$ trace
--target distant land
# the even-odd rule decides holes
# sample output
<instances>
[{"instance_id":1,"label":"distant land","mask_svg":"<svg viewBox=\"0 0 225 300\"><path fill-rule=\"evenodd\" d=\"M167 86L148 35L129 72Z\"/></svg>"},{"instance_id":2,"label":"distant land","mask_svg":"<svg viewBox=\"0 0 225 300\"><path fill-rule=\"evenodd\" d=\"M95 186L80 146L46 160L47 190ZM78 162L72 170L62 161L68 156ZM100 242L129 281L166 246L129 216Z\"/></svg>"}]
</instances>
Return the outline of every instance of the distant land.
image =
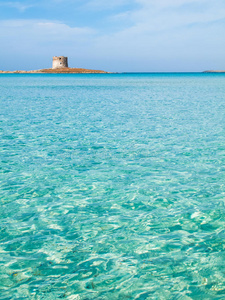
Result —
<instances>
[{"instance_id":1,"label":"distant land","mask_svg":"<svg viewBox=\"0 0 225 300\"><path fill-rule=\"evenodd\" d=\"M16 70L18 71L1 71L0 69L0 73L21 74L30 73L41 74L45 73L46 75L47 73L56 74L60 73L60 74L85 73L109 73L101 70L95 70L80 68L71 68L67 67L65 68L60 68L52 69L54 68L36 70L26 71L20 70L22 71Z\"/></svg>"},{"instance_id":2,"label":"distant land","mask_svg":"<svg viewBox=\"0 0 225 300\"><path fill-rule=\"evenodd\" d=\"M74 74L79 73L79 74L83 73L87 74L88 73L92 74L97 73L101 73L105 74L110 73L112 72L108 72L101 70L96 70L81 68L71 68L67 67L65 68L58 68L54 69L52 68L46 69L32 70L28 71L22 70L10 71L6 71L0 70L0 74L6 74L4 73L15 74L32 74L30 73L39 74ZM225 73L225 70L205 70L207 71L203 71L203 73Z\"/></svg>"},{"instance_id":3,"label":"distant land","mask_svg":"<svg viewBox=\"0 0 225 300\"><path fill-rule=\"evenodd\" d=\"M225 70L207 70L202 73L225 73Z\"/></svg>"}]
</instances>

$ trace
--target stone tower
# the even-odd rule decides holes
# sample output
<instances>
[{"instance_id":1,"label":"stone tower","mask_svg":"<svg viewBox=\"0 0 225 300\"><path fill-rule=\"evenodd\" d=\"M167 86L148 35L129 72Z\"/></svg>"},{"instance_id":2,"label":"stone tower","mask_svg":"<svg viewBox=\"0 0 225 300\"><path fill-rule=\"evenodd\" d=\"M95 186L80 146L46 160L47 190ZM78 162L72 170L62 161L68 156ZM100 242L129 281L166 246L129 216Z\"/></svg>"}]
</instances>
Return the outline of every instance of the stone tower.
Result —
<instances>
[{"instance_id":1,"label":"stone tower","mask_svg":"<svg viewBox=\"0 0 225 300\"><path fill-rule=\"evenodd\" d=\"M52 69L65 68L69 67L68 66L68 58L63 56L58 56L60 57L53 57L53 60Z\"/></svg>"}]
</instances>

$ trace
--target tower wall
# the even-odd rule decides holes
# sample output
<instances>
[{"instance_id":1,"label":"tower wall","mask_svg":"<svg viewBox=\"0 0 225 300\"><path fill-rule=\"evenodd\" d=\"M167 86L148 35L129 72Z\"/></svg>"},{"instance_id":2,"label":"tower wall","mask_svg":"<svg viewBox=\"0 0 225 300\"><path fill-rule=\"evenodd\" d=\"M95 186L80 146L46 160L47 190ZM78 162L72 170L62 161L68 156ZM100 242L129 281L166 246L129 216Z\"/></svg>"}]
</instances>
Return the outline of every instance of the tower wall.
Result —
<instances>
[{"instance_id":1,"label":"tower wall","mask_svg":"<svg viewBox=\"0 0 225 300\"><path fill-rule=\"evenodd\" d=\"M65 68L69 67L68 66L68 58L63 56L58 56L60 57L53 57L53 60L52 69Z\"/></svg>"}]
</instances>

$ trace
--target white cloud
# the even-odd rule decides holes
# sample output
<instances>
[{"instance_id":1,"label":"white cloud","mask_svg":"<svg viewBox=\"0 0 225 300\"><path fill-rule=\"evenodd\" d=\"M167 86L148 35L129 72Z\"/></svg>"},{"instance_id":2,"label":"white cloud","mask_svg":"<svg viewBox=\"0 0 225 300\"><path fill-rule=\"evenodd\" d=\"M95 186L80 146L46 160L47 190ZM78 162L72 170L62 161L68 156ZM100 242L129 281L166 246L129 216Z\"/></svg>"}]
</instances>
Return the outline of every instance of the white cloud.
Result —
<instances>
[{"instance_id":1,"label":"white cloud","mask_svg":"<svg viewBox=\"0 0 225 300\"><path fill-rule=\"evenodd\" d=\"M63 23L55 21L43 20L23 20L20 19L16 20L6 20L0 21L0 26L1 30L0 33L0 37L6 35L10 38L14 38L18 37L22 40L25 37L29 37L33 41L39 42L40 40L45 41L46 39L49 41L55 40L56 41L65 41L74 38L82 36L84 37L91 34L93 34L96 32L92 29L87 27L71 27Z\"/></svg>"},{"instance_id":2,"label":"white cloud","mask_svg":"<svg viewBox=\"0 0 225 300\"><path fill-rule=\"evenodd\" d=\"M126 0L115 0L111 1L99 0L89 0L83 5L88 9L106 10L110 10L119 7L123 6L132 2L134 1Z\"/></svg>"},{"instance_id":3,"label":"white cloud","mask_svg":"<svg viewBox=\"0 0 225 300\"><path fill-rule=\"evenodd\" d=\"M6 2L2 2L1 1L0 6L3 6L17 9L18 10L21 12L23 12L30 8L34 6L33 4L31 5L24 5L26 4L19 2L15 2L17 1L13 2L8 1Z\"/></svg>"},{"instance_id":4,"label":"white cloud","mask_svg":"<svg viewBox=\"0 0 225 300\"><path fill-rule=\"evenodd\" d=\"M32 69L50 67L49 62L51 62L51 57L59 55L67 55L67 53L76 53L78 52L83 53L88 46L91 40L95 36L95 32L93 29L86 27L71 27L61 22L46 20L6 20L4 21L0 21L0 39L1 43L0 52L1 58L0 69Z\"/></svg>"},{"instance_id":5,"label":"white cloud","mask_svg":"<svg viewBox=\"0 0 225 300\"><path fill-rule=\"evenodd\" d=\"M95 53L101 53L102 57L106 53L110 55L111 52L114 60L113 64L119 68L123 65L127 66L129 71L136 70L155 71L160 70L164 71L173 70L185 71L198 70L200 71L211 67L216 68L225 68L225 63L224 56L221 49L225 48L225 38L224 34L225 26L225 2L218 0L214 2L206 0L197 0L193 2L192 0L136 0L140 5L139 9L120 14L114 16L114 20L126 24L132 24L123 29L109 35L105 34L99 37L96 41L96 48Z\"/></svg>"},{"instance_id":6,"label":"white cloud","mask_svg":"<svg viewBox=\"0 0 225 300\"><path fill-rule=\"evenodd\" d=\"M202 23L213 22L224 18L225 14L225 3L220 0L213 1L205 0L156 0L135 0L140 6L140 8L127 13L117 15L121 22L123 17L124 22L128 20L134 24L129 30L133 30L135 32L145 33L150 31L157 32L161 30L166 30L168 31L174 28L182 27L194 24L195 23Z\"/></svg>"}]
</instances>

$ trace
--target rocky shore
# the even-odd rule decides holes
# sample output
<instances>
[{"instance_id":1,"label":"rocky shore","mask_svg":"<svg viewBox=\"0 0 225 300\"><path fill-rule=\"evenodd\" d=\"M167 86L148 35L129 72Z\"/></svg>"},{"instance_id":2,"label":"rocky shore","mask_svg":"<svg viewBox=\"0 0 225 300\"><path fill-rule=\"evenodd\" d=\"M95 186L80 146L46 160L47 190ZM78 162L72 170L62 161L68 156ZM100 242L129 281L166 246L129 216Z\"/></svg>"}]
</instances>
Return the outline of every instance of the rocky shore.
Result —
<instances>
[{"instance_id":1,"label":"rocky shore","mask_svg":"<svg viewBox=\"0 0 225 300\"><path fill-rule=\"evenodd\" d=\"M87 73L109 73L101 70L95 70L80 68L71 68L67 67L69 68L49 69L45 69L26 71L20 70L14 71L1 71L0 69L0 73L20 74L33 73L41 74L45 73L50 74L64 74Z\"/></svg>"}]
</instances>

